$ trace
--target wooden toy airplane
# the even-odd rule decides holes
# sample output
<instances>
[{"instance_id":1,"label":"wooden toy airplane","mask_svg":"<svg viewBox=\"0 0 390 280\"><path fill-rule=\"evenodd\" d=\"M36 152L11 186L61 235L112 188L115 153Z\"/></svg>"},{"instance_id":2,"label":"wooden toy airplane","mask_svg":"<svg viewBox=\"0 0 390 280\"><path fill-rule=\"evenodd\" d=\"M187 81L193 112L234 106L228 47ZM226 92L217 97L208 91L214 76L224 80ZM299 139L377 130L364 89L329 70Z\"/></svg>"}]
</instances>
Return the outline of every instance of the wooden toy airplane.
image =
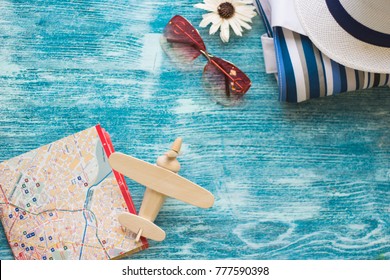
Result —
<instances>
[{"instance_id":1,"label":"wooden toy airplane","mask_svg":"<svg viewBox=\"0 0 390 280\"><path fill-rule=\"evenodd\" d=\"M153 223L159 212L165 200L166 196L178 199L189 204L203 208L210 208L214 202L214 197L210 192L196 184L176 174L180 169L180 164L176 158L178 156L182 142L182 138L177 138L172 145L171 149L157 159L157 166L141 160L121 153L115 152L109 157L109 162L112 168L117 171L146 187L140 211L138 216L130 213L121 213L118 218L120 224L133 232L137 233L136 240L138 242L141 236L157 241L161 241L165 239L166 234L162 229Z\"/></svg>"}]
</instances>

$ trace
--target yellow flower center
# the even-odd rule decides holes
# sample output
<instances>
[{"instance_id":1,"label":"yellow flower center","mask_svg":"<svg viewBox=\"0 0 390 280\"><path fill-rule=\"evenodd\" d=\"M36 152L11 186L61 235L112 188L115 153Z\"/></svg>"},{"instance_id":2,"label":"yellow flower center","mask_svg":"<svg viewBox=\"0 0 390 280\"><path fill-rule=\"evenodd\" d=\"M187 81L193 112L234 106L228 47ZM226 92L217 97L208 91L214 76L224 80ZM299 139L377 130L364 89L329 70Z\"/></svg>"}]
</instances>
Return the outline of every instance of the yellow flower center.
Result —
<instances>
[{"instance_id":1,"label":"yellow flower center","mask_svg":"<svg viewBox=\"0 0 390 280\"><path fill-rule=\"evenodd\" d=\"M235 9L233 5L232 4L228 2L223 2L225 3L221 3L218 7L218 14L219 14L221 18L227 19L231 18L234 14L235 13Z\"/></svg>"}]
</instances>

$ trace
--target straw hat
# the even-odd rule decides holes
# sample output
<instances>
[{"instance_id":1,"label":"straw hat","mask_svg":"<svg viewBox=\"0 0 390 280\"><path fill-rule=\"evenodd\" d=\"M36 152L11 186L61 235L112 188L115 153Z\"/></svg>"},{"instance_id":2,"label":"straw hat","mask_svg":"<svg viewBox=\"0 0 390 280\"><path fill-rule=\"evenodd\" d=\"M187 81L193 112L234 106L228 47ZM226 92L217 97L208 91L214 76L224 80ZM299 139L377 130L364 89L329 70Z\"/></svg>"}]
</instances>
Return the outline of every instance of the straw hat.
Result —
<instances>
[{"instance_id":1,"label":"straw hat","mask_svg":"<svg viewBox=\"0 0 390 280\"><path fill-rule=\"evenodd\" d=\"M312 41L322 52L335 61L343 65L359 70L377 73L390 73L390 0L295 0L295 4L299 20L307 34Z\"/></svg>"}]
</instances>

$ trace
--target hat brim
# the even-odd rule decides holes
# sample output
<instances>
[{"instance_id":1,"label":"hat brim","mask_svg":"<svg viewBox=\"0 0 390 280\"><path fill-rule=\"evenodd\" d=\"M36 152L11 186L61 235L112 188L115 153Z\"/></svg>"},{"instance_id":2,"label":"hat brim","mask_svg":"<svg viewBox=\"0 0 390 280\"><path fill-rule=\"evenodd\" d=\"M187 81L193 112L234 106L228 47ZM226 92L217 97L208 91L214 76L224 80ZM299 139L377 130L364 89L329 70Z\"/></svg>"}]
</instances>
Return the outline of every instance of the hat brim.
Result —
<instances>
[{"instance_id":1,"label":"hat brim","mask_svg":"<svg viewBox=\"0 0 390 280\"><path fill-rule=\"evenodd\" d=\"M295 0L295 4L298 17L307 35L320 51L333 60L345 66L358 70L376 73L390 73L390 48L382 47L369 44L359 40L349 34L341 27L338 24L332 16L324 0Z\"/></svg>"}]
</instances>

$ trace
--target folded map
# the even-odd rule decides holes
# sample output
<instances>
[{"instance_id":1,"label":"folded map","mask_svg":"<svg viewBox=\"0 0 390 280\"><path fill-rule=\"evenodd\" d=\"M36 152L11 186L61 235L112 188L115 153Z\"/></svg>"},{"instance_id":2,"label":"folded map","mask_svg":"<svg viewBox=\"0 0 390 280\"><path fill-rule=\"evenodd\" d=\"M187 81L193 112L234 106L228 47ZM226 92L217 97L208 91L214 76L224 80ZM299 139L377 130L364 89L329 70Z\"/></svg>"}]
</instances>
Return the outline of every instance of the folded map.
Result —
<instances>
[{"instance_id":1,"label":"folded map","mask_svg":"<svg viewBox=\"0 0 390 280\"><path fill-rule=\"evenodd\" d=\"M124 230L119 223L117 219L118 214L127 211L135 214L135 209L125 181L122 175L111 169L107 159L114 150L108 134L98 125L32 151L0 163L0 216L6 236L16 259L40 259L44 260L57 259L116 259L143 249L147 247L147 242L143 239L139 242L135 242L135 234Z\"/></svg>"}]
</instances>

